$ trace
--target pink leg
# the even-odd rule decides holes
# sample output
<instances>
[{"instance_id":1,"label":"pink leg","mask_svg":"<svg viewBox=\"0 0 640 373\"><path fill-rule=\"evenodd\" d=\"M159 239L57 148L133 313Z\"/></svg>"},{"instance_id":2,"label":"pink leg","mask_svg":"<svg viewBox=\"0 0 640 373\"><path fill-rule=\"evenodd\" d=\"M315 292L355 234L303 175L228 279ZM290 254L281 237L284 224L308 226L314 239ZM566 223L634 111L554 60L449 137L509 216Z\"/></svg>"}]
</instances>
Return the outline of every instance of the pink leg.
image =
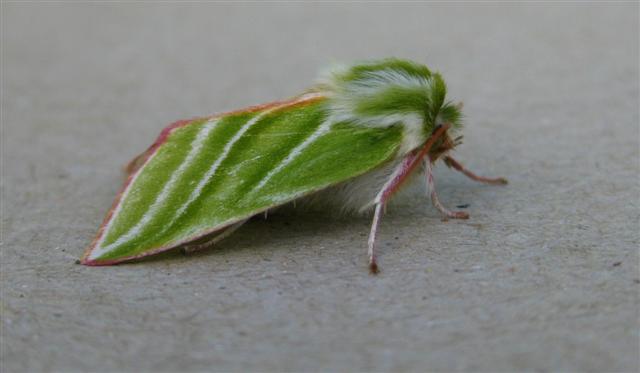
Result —
<instances>
[{"instance_id":1,"label":"pink leg","mask_svg":"<svg viewBox=\"0 0 640 373\"><path fill-rule=\"evenodd\" d=\"M368 242L368 251L370 274L378 274L379 270L375 253L375 243L378 229L380 222L381 211L384 207L380 204L376 204L374 216L369 237Z\"/></svg>"},{"instance_id":2,"label":"pink leg","mask_svg":"<svg viewBox=\"0 0 640 373\"><path fill-rule=\"evenodd\" d=\"M447 165L453 168L462 173L471 179L480 182L492 185L505 185L509 182L504 178L488 178L479 176L468 170L461 164L450 156L445 156L444 160Z\"/></svg>"},{"instance_id":3,"label":"pink leg","mask_svg":"<svg viewBox=\"0 0 640 373\"><path fill-rule=\"evenodd\" d=\"M376 237L382 213L386 203L392 195L400 186L413 169L412 165L416 158L416 154L409 154L399 164L389 180L384 185L374 200L375 206L374 216L368 241L368 252L370 273L375 274L379 272L375 252Z\"/></svg>"},{"instance_id":4,"label":"pink leg","mask_svg":"<svg viewBox=\"0 0 640 373\"><path fill-rule=\"evenodd\" d=\"M378 273L379 269L377 263L375 251L376 237L382 213L386 203L419 164L421 160L428 156L429 151L437 139L445 133L448 129L450 125L446 124L435 129L433 133L425 143L420 151L408 154L400 163L390 178L383 186L374 200L375 206L374 216L368 241L368 252L370 273L374 274Z\"/></svg>"},{"instance_id":5,"label":"pink leg","mask_svg":"<svg viewBox=\"0 0 640 373\"><path fill-rule=\"evenodd\" d=\"M429 158L425 157L423 160L427 185L430 195L432 203L436 209L438 209L444 216L448 218L461 219L469 219L469 214L465 212L459 211L451 211L444 207L440 202L438 198L436 193L435 186L432 169L432 164Z\"/></svg>"}]
</instances>

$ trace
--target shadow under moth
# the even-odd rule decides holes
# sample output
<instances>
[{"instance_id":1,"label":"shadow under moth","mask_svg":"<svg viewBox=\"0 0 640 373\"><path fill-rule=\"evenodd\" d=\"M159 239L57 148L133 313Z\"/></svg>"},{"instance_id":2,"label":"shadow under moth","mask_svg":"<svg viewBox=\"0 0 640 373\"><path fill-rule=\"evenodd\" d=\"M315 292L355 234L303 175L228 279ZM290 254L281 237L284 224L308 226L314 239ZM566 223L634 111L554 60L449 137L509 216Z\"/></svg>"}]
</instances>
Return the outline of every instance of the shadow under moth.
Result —
<instances>
[{"instance_id":1,"label":"shadow under moth","mask_svg":"<svg viewBox=\"0 0 640 373\"><path fill-rule=\"evenodd\" d=\"M144 257L178 247L191 251L211 246L231 234L250 218L289 203L309 201L348 212L373 212L373 221L368 241L369 268L372 273L378 272L376 256L376 236L385 205L409 179L426 183L432 203L445 217L467 219L468 213L448 210L440 202L435 191L432 166L437 160L477 181L492 184L506 184L506 179L479 177L465 168L449 154L460 142L461 106L446 100L446 86L441 76L421 64L399 59L386 59L360 63L332 70L315 87L294 98L212 116L178 121L165 128L150 148L130 162L127 168L127 178L93 241L81 260L84 265L110 265Z\"/></svg>"}]
</instances>

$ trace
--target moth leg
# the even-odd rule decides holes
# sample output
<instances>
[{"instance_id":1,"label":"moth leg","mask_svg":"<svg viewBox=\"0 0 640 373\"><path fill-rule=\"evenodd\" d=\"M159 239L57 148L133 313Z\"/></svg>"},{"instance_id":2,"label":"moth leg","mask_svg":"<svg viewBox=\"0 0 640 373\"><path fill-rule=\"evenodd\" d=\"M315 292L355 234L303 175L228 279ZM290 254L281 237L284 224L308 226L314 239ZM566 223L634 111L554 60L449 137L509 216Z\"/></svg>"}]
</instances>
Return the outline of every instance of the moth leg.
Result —
<instances>
[{"instance_id":1,"label":"moth leg","mask_svg":"<svg viewBox=\"0 0 640 373\"><path fill-rule=\"evenodd\" d=\"M218 234L200 243L196 243L183 246L182 250L184 254L191 254L202 250L210 247L230 235L243 225L248 219L246 219L225 228Z\"/></svg>"},{"instance_id":2,"label":"moth leg","mask_svg":"<svg viewBox=\"0 0 640 373\"><path fill-rule=\"evenodd\" d=\"M436 193L431 160L427 156L423 160L425 171L425 175L428 189L433 206L439 211L447 218L460 219L469 219L469 214L465 212L461 211L452 211L444 207L439 200Z\"/></svg>"},{"instance_id":3,"label":"moth leg","mask_svg":"<svg viewBox=\"0 0 640 373\"><path fill-rule=\"evenodd\" d=\"M374 200L375 206L374 216L368 241L368 252L370 273L375 274L379 272L375 251L377 233L380 222L381 216L385 207L386 203L413 169L412 165L417 157L415 154L411 153L404 158L396 168L391 176L383 186Z\"/></svg>"},{"instance_id":4,"label":"moth leg","mask_svg":"<svg viewBox=\"0 0 640 373\"><path fill-rule=\"evenodd\" d=\"M375 244L377 232L380 222L381 210L384 208L382 204L376 204L374 216L369 237L368 242L368 246L369 268L371 274L377 274L379 271L375 251Z\"/></svg>"},{"instance_id":5,"label":"moth leg","mask_svg":"<svg viewBox=\"0 0 640 373\"><path fill-rule=\"evenodd\" d=\"M445 156L444 161L447 166L452 167L456 170L462 173L469 178L475 181L492 185L505 185L509 182L504 178L500 177L496 178L490 178L479 176L475 174L467 169L460 163L451 157L449 156Z\"/></svg>"},{"instance_id":6,"label":"moth leg","mask_svg":"<svg viewBox=\"0 0 640 373\"><path fill-rule=\"evenodd\" d=\"M374 199L375 209L374 216L368 241L368 252L370 273L374 274L378 273L379 269L377 263L375 251L376 237L382 213L387 202L417 167L422 159L429 158L428 153L437 139L444 135L449 127L449 123L435 128L432 134L420 150L410 153L403 158L394 171L389 179L385 183Z\"/></svg>"}]
</instances>

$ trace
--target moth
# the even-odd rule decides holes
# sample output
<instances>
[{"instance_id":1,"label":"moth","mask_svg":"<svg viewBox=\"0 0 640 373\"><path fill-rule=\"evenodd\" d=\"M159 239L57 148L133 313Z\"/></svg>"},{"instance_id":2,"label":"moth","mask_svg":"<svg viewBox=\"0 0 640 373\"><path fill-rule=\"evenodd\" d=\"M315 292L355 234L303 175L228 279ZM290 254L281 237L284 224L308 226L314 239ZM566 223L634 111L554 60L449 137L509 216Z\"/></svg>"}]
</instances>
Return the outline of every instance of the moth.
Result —
<instances>
[{"instance_id":1,"label":"moth","mask_svg":"<svg viewBox=\"0 0 640 373\"><path fill-rule=\"evenodd\" d=\"M111 265L144 257L180 247L190 251L212 246L235 231L250 218L290 203L310 201L348 212L373 212L373 220L368 241L368 256L370 272L377 273L376 238L385 205L409 179L426 183L432 204L447 218L467 219L468 213L446 209L437 197L432 170L433 164L440 160L474 180L489 184L506 184L505 178L485 178L470 172L451 156L451 152L461 141L461 106L446 99L446 86L441 76L420 63L393 58L359 63L331 70L310 90L294 98L212 116L178 121L165 128L154 143L126 167L128 176L92 243L80 261L86 265Z\"/></svg>"}]
</instances>

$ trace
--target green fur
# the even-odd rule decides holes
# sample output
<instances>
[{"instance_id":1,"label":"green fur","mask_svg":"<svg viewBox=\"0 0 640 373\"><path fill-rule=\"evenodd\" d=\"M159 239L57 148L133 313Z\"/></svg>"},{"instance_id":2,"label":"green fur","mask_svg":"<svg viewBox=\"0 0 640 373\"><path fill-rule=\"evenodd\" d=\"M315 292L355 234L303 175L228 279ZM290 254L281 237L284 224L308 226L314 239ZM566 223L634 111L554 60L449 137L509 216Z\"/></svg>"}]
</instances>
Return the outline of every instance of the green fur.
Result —
<instances>
[{"instance_id":1,"label":"green fur","mask_svg":"<svg viewBox=\"0 0 640 373\"><path fill-rule=\"evenodd\" d=\"M346 83L360 80L371 74L375 74L381 71L388 70L393 70L398 71L410 76L427 79L431 77L431 71L424 65L416 63L411 61L394 58L390 58L381 60L356 64L349 68L346 72L339 74L336 78L341 80Z\"/></svg>"},{"instance_id":2,"label":"green fur","mask_svg":"<svg viewBox=\"0 0 640 373\"><path fill-rule=\"evenodd\" d=\"M345 102L345 106L352 106L354 115L364 118L371 117L391 117L400 114L414 114L422 118L425 133L432 132L436 124L436 120L441 111L445 112L440 118L446 118L454 129L459 126L460 113L455 107L445 106L445 99L447 90L446 85L440 74L431 72L426 66L409 61L397 59L386 59L379 61L367 62L352 66L346 70L337 72L332 75L329 90L335 94L336 105L341 106L341 100Z\"/></svg>"},{"instance_id":3,"label":"green fur","mask_svg":"<svg viewBox=\"0 0 640 373\"><path fill-rule=\"evenodd\" d=\"M355 106L355 113L364 116L391 115L401 113L405 114L410 113L417 113L423 116L427 116L425 103L430 101L429 92L423 89L416 88L410 89L397 86L391 86L382 91L378 94L358 101Z\"/></svg>"}]
</instances>

